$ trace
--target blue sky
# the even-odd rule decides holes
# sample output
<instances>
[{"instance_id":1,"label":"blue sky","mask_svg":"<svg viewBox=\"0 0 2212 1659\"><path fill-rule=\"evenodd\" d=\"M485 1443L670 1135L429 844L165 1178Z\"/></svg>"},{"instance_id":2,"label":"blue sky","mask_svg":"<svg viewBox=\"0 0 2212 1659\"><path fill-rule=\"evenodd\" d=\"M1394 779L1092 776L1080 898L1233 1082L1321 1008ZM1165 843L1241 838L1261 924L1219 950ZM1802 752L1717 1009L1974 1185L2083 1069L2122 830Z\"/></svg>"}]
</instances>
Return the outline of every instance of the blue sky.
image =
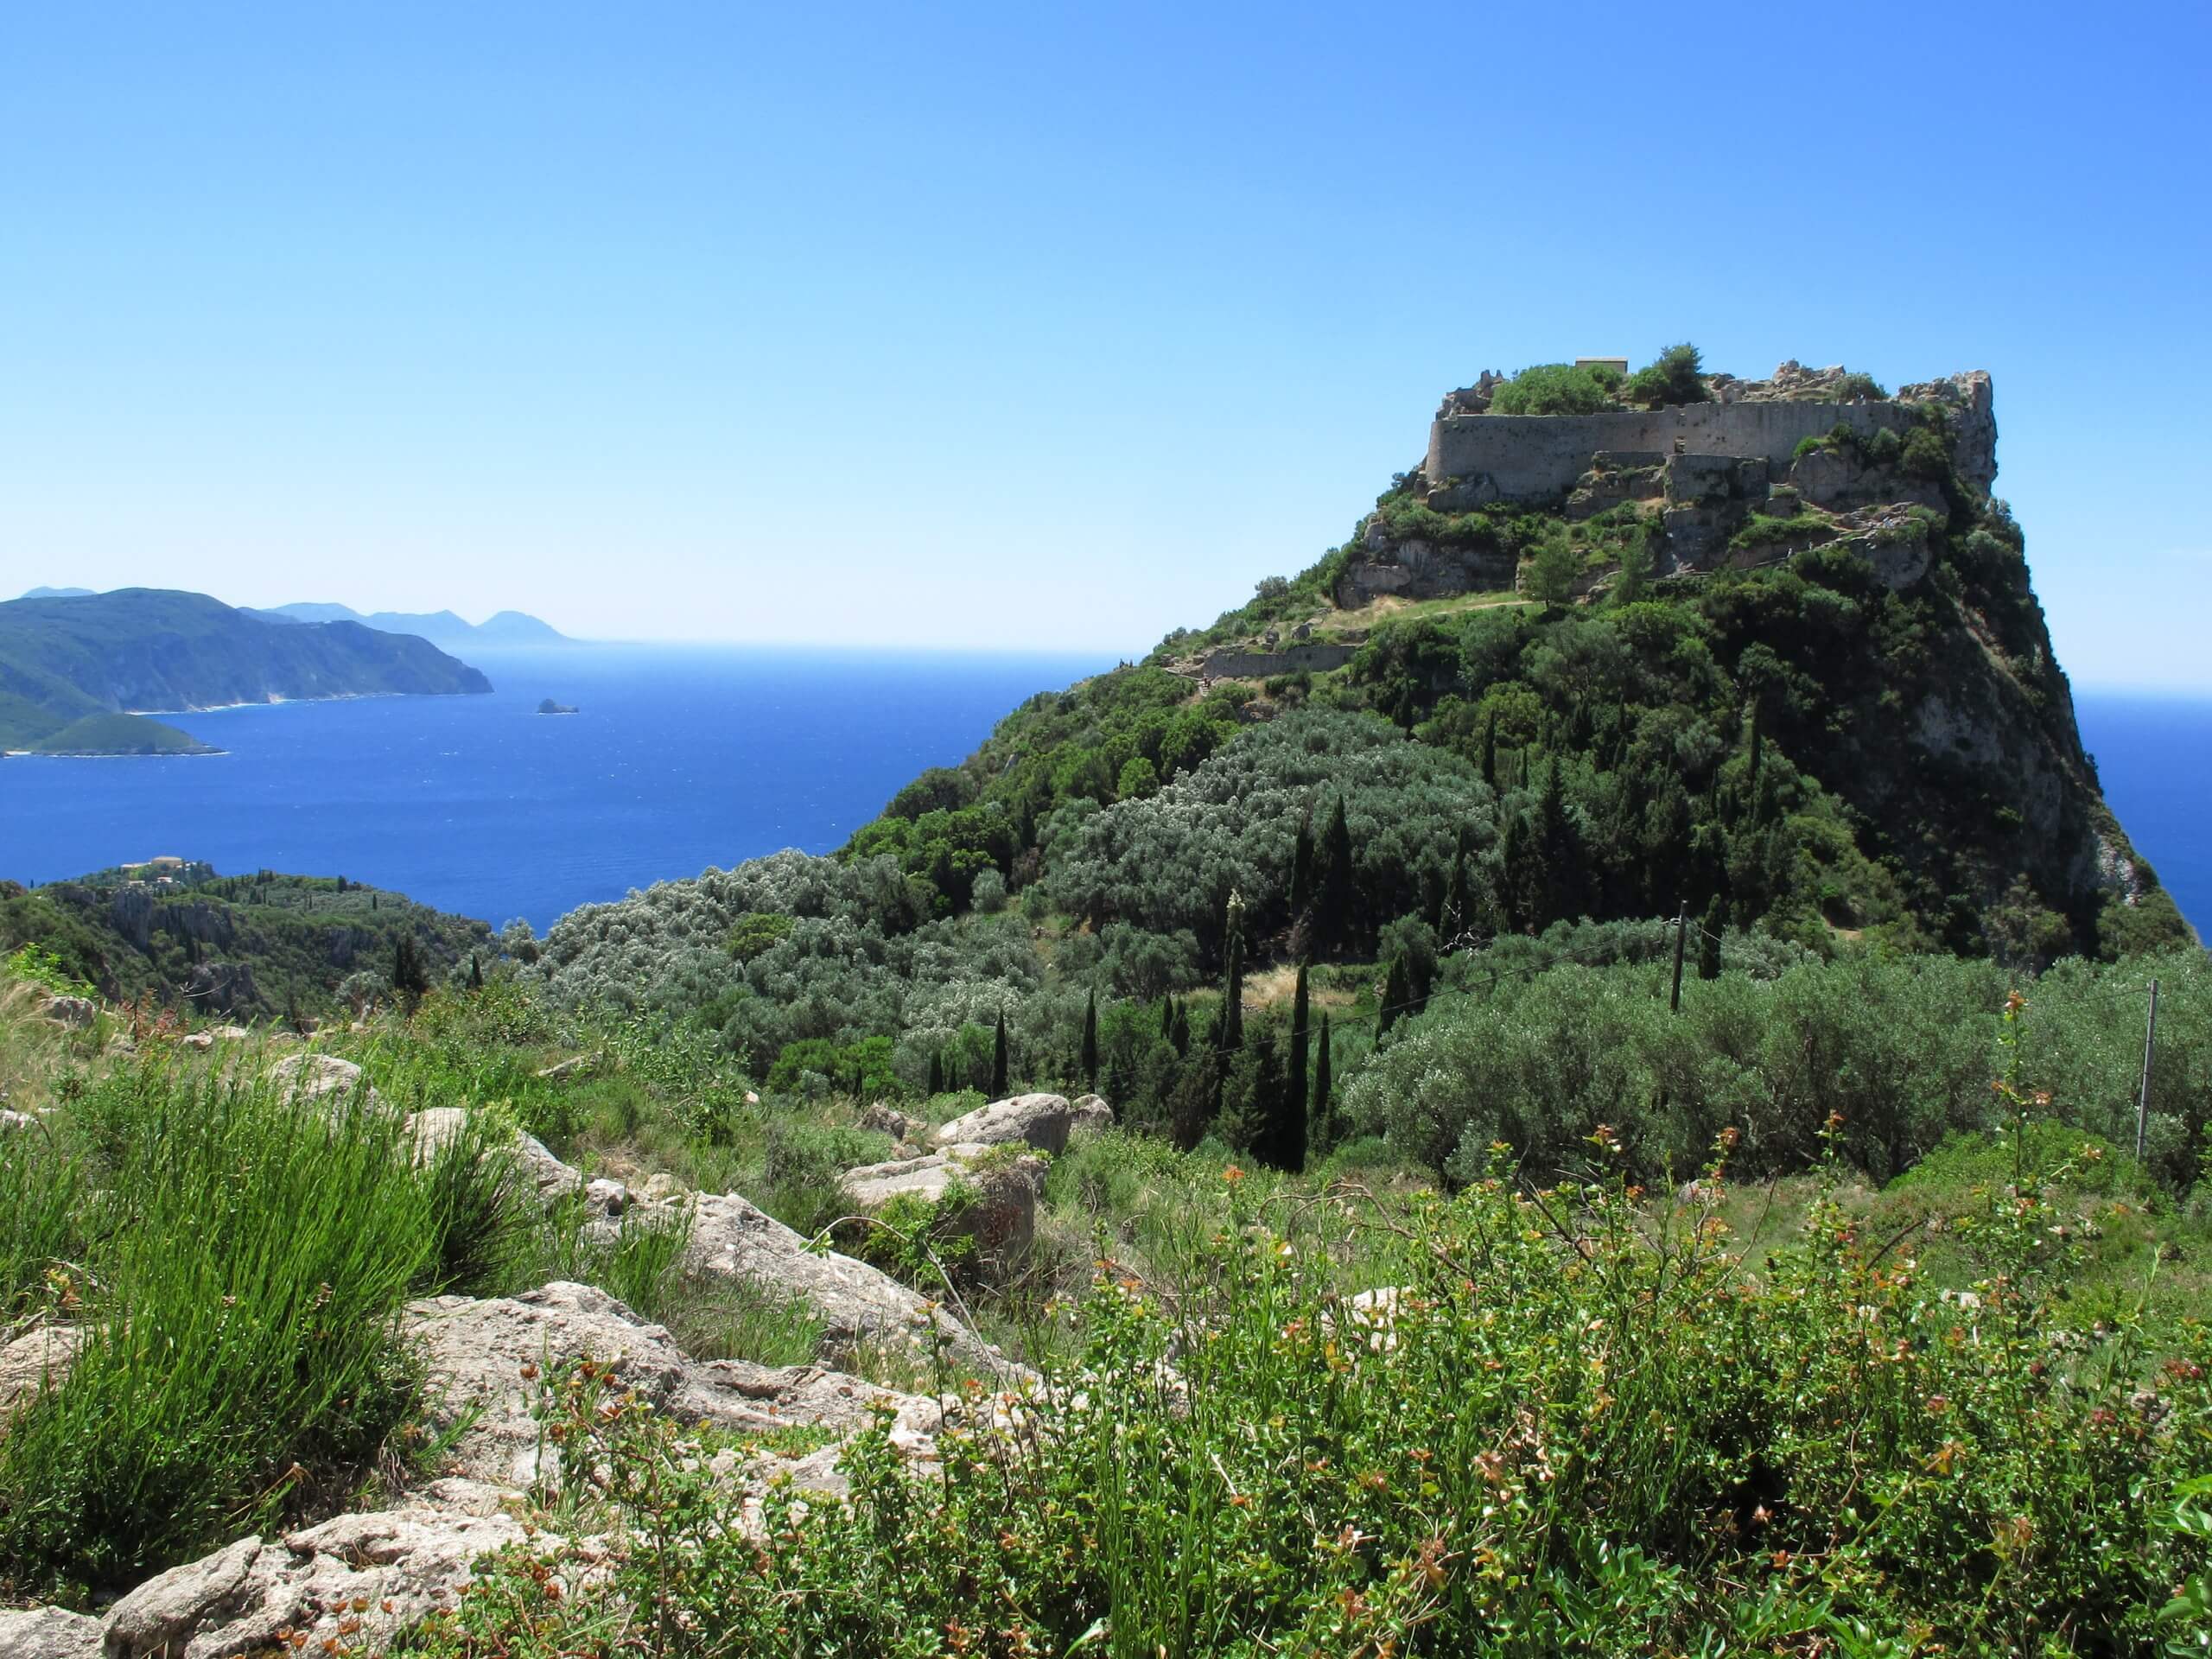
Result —
<instances>
[{"instance_id":1,"label":"blue sky","mask_svg":"<svg viewBox=\"0 0 2212 1659\"><path fill-rule=\"evenodd\" d=\"M365 608L531 609L583 635L1141 649L1340 542L1390 474L1416 461L1438 394L1484 368L1696 340L1712 366L1763 375L1784 357L1866 368L1888 385L1975 366L1996 376L2002 472L2065 663L2079 683L2212 685L2212 533L2196 487L2207 434L2206 9L2009 6L796 7L527 5L18 8L0 72L0 592L40 582L190 586L245 604L334 598Z\"/></svg>"}]
</instances>

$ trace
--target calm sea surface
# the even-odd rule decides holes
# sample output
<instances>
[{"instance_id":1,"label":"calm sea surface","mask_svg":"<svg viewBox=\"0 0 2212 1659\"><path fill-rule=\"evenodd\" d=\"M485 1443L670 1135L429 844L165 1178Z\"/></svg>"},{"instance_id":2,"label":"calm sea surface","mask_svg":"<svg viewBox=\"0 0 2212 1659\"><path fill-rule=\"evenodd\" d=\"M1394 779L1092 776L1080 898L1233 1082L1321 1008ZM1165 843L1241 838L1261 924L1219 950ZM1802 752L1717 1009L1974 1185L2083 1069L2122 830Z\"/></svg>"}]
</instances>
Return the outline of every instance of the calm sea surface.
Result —
<instances>
[{"instance_id":1,"label":"calm sea surface","mask_svg":"<svg viewBox=\"0 0 2212 1659\"><path fill-rule=\"evenodd\" d=\"M2156 868L2160 879L2201 936L2212 927L2212 702L2088 692L2076 694L2076 715L2083 742L2095 760L2107 800L2136 847Z\"/></svg>"},{"instance_id":2,"label":"calm sea surface","mask_svg":"<svg viewBox=\"0 0 2212 1659\"><path fill-rule=\"evenodd\" d=\"M925 766L957 764L1020 700L1113 665L1096 657L816 652L588 645L543 651L468 653L497 688L491 696L404 697L236 709L167 718L226 753L216 757L0 760L0 875L34 884L165 853L209 861L225 873L263 868L350 876L496 925L521 916L540 930L573 906L791 846L818 853L835 849ZM533 710L547 696L581 709L575 716L539 716Z\"/></svg>"},{"instance_id":3,"label":"calm sea surface","mask_svg":"<svg viewBox=\"0 0 2212 1659\"><path fill-rule=\"evenodd\" d=\"M250 708L172 717L174 723L229 752L216 758L0 760L0 875L35 884L163 853L206 860L227 872L264 868L349 875L495 925L518 915L542 929L573 906L791 846L820 853L837 846L923 766L957 763L1015 702L1111 665L1092 657L880 653L597 645L474 656L498 689L491 696L393 698ZM2089 693L2077 697L2078 717L2113 807L2193 923L2212 921L2212 703ZM578 715L546 718L532 712L544 696L580 707Z\"/></svg>"}]
</instances>

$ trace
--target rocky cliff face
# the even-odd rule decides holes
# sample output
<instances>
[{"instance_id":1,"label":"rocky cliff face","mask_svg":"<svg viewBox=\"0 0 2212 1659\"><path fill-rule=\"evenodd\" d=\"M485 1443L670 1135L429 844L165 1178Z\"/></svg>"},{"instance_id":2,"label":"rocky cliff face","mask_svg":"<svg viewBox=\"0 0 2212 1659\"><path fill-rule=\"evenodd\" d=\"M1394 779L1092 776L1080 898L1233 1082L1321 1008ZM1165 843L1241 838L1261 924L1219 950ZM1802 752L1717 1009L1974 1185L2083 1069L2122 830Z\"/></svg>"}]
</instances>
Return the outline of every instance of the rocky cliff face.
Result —
<instances>
[{"instance_id":1,"label":"rocky cliff face","mask_svg":"<svg viewBox=\"0 0 2212 1659\"><path fill-rule=\"evenodd\" d=\"M1587 610L1608 617L1629 596L1687 615L1724 677L1718 691L1733 710L1700 716L1724 732L1749 724L1849 811L1863 852L1887 868L1910 909L1950 948L2016 950L2024 960L2181 936L2183 924L2104 803L2075 727L2070 695L2029 579L2021 530L1990 492L1998 473L1993 381L1978 370L1910 385L1886 401L1867 397L1866 377L1788 363L1764 382L1710 377L1711 403L1674 410L1545 418L1481 414L1494 381L1451 393L1439 418L1457 453L1496 459L1495 475L1408 474L1384 495L1331 568L1330 594L1348 623L1372 615L1370 678L1390 673L1379 656L1446 662L1412 639L1404 604L1513 591L1551 601L1528 626L1546 637ZM1575 728L1632 723L1634 703L1658 694L1586 665L1563 672L1590 677L1621 709L1567 709ZM1438 696L1478 706L1494 683L1446 671L1399 695L1402 718L1411 722ZM1507 499L1499 481L1544 480L1570 455L1575 476L1564 492ZM1664 426L1676 435L1662 448L1586 447L1616 431L1648 436ZM1685 786L1707 787L1693 764Z\"/></svg>"}]
</instances>

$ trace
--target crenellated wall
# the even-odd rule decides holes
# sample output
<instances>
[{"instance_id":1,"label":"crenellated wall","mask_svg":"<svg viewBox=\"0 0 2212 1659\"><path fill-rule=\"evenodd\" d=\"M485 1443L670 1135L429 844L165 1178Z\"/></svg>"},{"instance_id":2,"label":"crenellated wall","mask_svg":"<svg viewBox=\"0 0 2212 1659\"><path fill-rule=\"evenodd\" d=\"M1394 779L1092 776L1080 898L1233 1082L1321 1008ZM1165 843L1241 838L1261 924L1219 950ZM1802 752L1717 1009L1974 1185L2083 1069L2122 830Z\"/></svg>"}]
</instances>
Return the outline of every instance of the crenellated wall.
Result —
<instances>
[{"instance_id":1,"label":"crenellated wall","mask_svg":"<svg viewBox=\"0 0 2212 1659\"><path fill-rule=\"evenodd\" d=\"M1433 421L1424 471L1433 486L1458 480L1453 505L1472 506L1494 499L1528 504L1556 502L1565 496L1599 451L1674 453L1678 446L1688 454L1765 458L1780 471L1787 467L1799 442L1844 424L1866 436L1885 428L1904 434L1916 423L1916 405L1895 402L1834 404L1779 401L1700 404L1656 410L1557 416L1450 415Z\"/></svg>"}]
</instances>

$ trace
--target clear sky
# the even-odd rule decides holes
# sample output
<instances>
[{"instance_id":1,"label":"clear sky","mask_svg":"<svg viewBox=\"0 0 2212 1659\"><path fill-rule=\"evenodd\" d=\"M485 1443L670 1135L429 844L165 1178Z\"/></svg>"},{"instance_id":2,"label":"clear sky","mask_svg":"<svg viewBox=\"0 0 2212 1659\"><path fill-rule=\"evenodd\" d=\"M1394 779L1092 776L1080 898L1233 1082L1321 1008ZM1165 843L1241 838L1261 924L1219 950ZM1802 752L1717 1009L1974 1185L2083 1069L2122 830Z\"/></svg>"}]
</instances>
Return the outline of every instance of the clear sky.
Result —
<instances>
[{"instance_id":1,"label":"clear sky","mask_svg":"<svg viewBox=\"0 0 2212 1659\"><path fill-rule=\"evenodd\" d=\"M0 60L0 590L35 584L190 586L243 604L336 599L362 608L527 608L580 635L1143 649L1340 542L1389 474L1416 461L1438 395L1484 368L1697 341L1711 366L1760 376L1785 357L1866 368L1887 385L1979 366L1996 376L2002 472L2065 663L2079 683L2212 684L2206 174L2211 12L2193 5L922 6L531 3L17 7Z\"/></svg>"}]
</instances>

